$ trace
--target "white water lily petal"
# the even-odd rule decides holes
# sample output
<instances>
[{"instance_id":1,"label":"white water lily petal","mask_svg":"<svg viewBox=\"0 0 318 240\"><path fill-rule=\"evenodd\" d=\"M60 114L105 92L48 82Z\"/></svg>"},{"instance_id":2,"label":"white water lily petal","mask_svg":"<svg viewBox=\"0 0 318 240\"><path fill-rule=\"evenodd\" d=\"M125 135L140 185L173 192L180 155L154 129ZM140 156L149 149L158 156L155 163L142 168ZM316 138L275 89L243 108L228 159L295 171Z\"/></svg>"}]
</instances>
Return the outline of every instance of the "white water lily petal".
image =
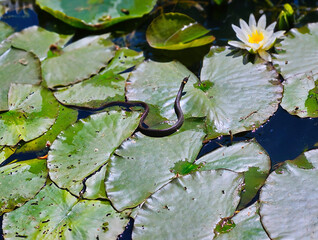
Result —
<instances>
[{"instance_id":1,"label":"white water lily petal","mask_svg":"<svg viewBox=\"0 0 318 240\"><path fill-rule=\"evenodd\" d=\"M252 26L256 26L256 22L255 18L253 14L250 14L249 19L249 26L252 27Z\"/></svg>"},{"instance_id":2,"label":"white water lily petal","mask_svg":"<svg viewBox=\"0 0 318 240\"><path fill-rule=\"evenodd\" d=\"M245 21L240 18L239 24L240 22L240 28L234 25L231 26L236 33L237 38L243 42L239 43L234 41L229 41L229 45L239 48L244 48L250 52L255 54L258 53L261 57L267 61L271 61L271 55L265 51L269 50L273 46L277 38L281 38L285 31L279 31L274 34L274 29L276 25L276 22L272 23L266 29L266 15L264 14L261 16L257 23L253 14L251 14L249 18L249 26Z\"/></svg>"},{"instance_id":3,"label":"white water lily petal","mask_svg":"<svg viewBox=\"0 0 318 240\"><path fill-rule=\"evenodd\" d=\"M236 41L229 41L228 44L234 47L245 49L246 47L246 45L244 43Z\"/></svg>"},{"instance_id":4,"label":"white water lily petal","mask_svg":"<svg viewBox=\"0 0 318 240\"><path fill-rule=\"evenodd\" d=\"M272 60L271 55L267 52L264 50L262 49L258 51L258 52L260 56L260 57L269 62L273 61Z\"/></svg>"},{"instance_id":5,"label":"white water lily petal","mask_svg":"<svg viewBox=\"0 0 318 240\"><path fill-rule=\"evenodd\" d=\"M273 23L269 25L266 29L267 32L273 32L276 25L276 22L273 22Z\"/></svg>"},{"instance_id":6,"label":"white water lily petal","mask_svg":"<svg viewBox=\"0 0 318 240\"><path fill-rule=\"evenodd\" d=\"M247 42L248 41L247 36L240 28L232 24L232 27L233 29L236 33L237 38L243 42Z\"/></svg>"},{"instance_id":7,"label":"white water lily petal","mask_svg":"<svg viewBox=\"0 0 318 240\"><path fill-rule=\"evenodd\" d=\"M265 29L266 27L266 17L264 13L259 20L257 26L257 27L261 29Z\"/></svg>"}]
</instances>

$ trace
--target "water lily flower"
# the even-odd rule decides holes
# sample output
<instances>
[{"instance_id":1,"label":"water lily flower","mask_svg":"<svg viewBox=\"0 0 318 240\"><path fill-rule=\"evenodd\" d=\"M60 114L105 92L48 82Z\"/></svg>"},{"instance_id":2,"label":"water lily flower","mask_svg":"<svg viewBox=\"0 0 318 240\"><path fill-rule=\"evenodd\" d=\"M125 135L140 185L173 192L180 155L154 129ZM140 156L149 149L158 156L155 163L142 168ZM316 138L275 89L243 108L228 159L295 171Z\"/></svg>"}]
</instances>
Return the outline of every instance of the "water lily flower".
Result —
<instances>
[{"instance_id":1,"label":"water lily flower","mask_svg":"<svg viewBox=\"0 0 318 240\"><path fill-rule=\"evenodd\" d=\"M228 44L232 46L248 50L250 52L255 54L258 53L260 57L267 61L271 61L271 55L266 51L270 49L274 44L277 38L283 37L284 31L279 31L274 33L274 29L276 25L276 22L272 23L266 29L266 18L265 14L261 16L257 24L253 14L251 14L249 18L249 25L244 20L240 19L240 28L232 24L232 27L235 32L237 37L242 42L236 41L229 41Z\"/></svg>"}]
</instances>

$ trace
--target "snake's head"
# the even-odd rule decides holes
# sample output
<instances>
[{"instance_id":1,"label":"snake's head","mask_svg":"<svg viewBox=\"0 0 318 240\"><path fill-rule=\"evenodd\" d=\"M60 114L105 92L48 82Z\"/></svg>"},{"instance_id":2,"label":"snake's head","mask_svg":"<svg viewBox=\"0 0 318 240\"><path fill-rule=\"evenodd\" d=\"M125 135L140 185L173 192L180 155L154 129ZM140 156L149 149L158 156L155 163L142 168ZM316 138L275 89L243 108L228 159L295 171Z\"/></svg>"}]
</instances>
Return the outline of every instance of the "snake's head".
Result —
<instances>
[{"instance_id":1,"label":"snake's head","mask_svg":"<svg viewBox=\"0 0 318 240\"><path fill-rule=\"evenodd\" d=\"M190 74L189 76L184 78L182 82L184 83L182 84L186 84L187 83L189 78L190 78Z\"/></svg>"}]
</instances>

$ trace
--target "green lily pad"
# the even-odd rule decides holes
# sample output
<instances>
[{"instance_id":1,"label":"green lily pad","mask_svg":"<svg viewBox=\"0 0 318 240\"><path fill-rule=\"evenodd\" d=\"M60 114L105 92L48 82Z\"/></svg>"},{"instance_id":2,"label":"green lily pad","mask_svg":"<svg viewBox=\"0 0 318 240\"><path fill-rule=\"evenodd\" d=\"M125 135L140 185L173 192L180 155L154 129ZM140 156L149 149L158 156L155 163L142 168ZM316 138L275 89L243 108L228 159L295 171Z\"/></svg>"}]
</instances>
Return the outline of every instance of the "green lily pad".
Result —
<instances>
[{"instance_id":1,"label":"green lily pad","mask_svg":"<svg viewBox=\"0 0 318 240\"><path fill-rule=\"evenodd\" d=\"M98 73L102 68L106 66L108 62L114 55L114 46L109 38L109 34L103 34L105 35L94 36L90 36L77 41L69 45L63 49L61 51L58 55L45 59L42 63L42 76L46 84L50 89L58 86L66 86L86 79L93 75Z\"/></svg>"},{"instance_id":2,"label":"green lily pad","mask_svg":"<svg viewBox=\"0 0 318 240\"><path fill-rule=\"evenodd\" d=\"M15 146L20 140L29 141L38 137L47 131L54 123L58 114L58 103L50 91L40 86L25 84L11 84L8 101L10 107L8 112L5 112L0 115L0 145Z\"/></svg>"},{"instance_id":3,"label":"green lily pad","mask_svg":"<svg viewBox=\"0 0 318 240\"><path fill-rule=\"evenodd\" d=\"M261 240L259 239L266 240L270 240L266 233L261 223L259 214L258 213L259 210L258 203L254 203L254 204L247 208L242 210L230 219L235 223L235 227L229 231L216 236L214 239L217 240L239 240L237 239L244 240Z\"/></svg>"},{"instance_id":4,"label":"green lily pad","mask_svg":"<svg viewBox=\"0 0 318 240\"><path fill-rule=\"evenodd\" d=\"M201 171L216 169L228 169L237 172L244 173L245 183L244 191L242 193L239 209L245 206L254 198L256 194L259 189L264 183L271 167L270 158L262 147L254 140L247 142L242 142L236 143L231 146L227 147L222 147L205 155L197 160L195 163L199 165Z\"/></svg>"},{"instance_id":5,"label":"green lily pad","mask_svg":"<svg viewBox=\"0 0 318 240\"><path fill-rule=\"evenodd\" d=\"M48 31L40 27L36 26L33 26L28 28L14 34L8 39L13 47L25 50L33 53L38 56L41 61L46 57L51 45L55 45L57 47L63 47L70 39L73 35L63 35Z\"/></svg>"},{"instance_id":6,"label":"green lily pad","mask_svg":"<svg viewBox=\"0 0 318 240\"><path fill-rule=\"evenodd\" d=\"M28 239L45 239L49 240L64 239L115 239L119 234L123 232L125 226L128 222L127 213L117 213L107 201L85 200L79 200L66 191L57 188L52 182L42 189L37 196L15 211L5 214L3 218L3 231L5 239L27 238Z\"/></svg>"},{"instance_id":7,"label":"green lily pad","mask_svg":"<svg viewBox=\"0 0 318 240\"><path fill-rule=\"evenodd\" d=\"M196 47L208 44L214 41L215 37L211 36L205 36L209 31L193 19L188 16L184 14L178 13L165 13L167 14L162 14L153 20L149 26L146 32L146 37L148 42L151 47L161 49L174 50L178 50L192 47Z\"/></svg>"},{"instance_id":8,"label":"green lily pad","mask_svg":"<svg viewBox=\"0 0 318 240\"><path fill-rule=\"evenodd\" d=\"M110 70L117 74L121 73L126 70L135 66L138 64L142 63L144 60L143 52L138 52L130 49L124 48L116 51L116 52L114 57L108 65L105 70L105 71L109 71Z\"/></svg>"},{"instance_id":9,"label":"green lily pad","mask_svg":"<svg viewBox=\"0 0 318 240\"><path fill-rule=\"evenodd\" d=\"M255 129L268 120L268 118L274 114L278 107L282 96L282 87L277 78L277 74L274 70L270 70L265 63L249 63L243 64L243 56L231 56L230 50L222 48L211 48L210 52L204 57L201 73L201 81L206 84L209 88L203 88L204 95L196 105L201 107L207 116L207 122L209 134L209 138L214 138L220 135L232 133L233 134L244 131ZM210 88L208 82L212 83Z\"/></svg>"},{"instance_id":10,"label":"green lily pad","mask_svg":"<svg viewBox=\"0 0 318 240\"><path fill-rule=\"evenodd\" d=\"M33 54L25 51L12 48L10 46L7 42L3 48L6 49L0 57L0 77L1 81L0 100L0 111L8 110L8 93L11 83L21 83L38 84L41 82L40 63L39 59Z\"/></svg>"},{"instance_id":11,"label":"green lily pad","mask_svg":"<svg viewBox=\"0 0 318 240\"><path fill-rule=\"evenodd\" d=\"M34 151L39 151L45 149L46 145L49 144L53 143L53 142L56 138L60 132L64 130L72 124L76 122L78 114L78 111L68 108L60 104L59 107L59 114L55 122L52 126L46 133L35 139L24 144L16 150L16 153L21 153Z\"/></svg>"},{"instance_id":12,"label":"green lily pad","mask_svg":"<svg viewBox=\"0 0 318 240\"><path fill-rule=\"evenodd\" d=\"M183 161L193 162L202 146L202 141L205 135L202 131L187 130L179 132L167 137L161 138L151 138L138 133L128 140L123 143L120 148L116 150L108 165L105 182L107 195L115 208L120 211L126 208L132 208L138 205L147 199L151 194L159 189L177 175L171 170L174 166L176 162Z\"/></svg>"},{"instance_id":13,"label":"green lily pad","mask_svg":"<svg viewBox=\"0 0 318 240\"><path fill-rule=\"evenodd\" d=\"M116 148L127 138L132 135L139 123L139 113L135 112L120 112L112 111L91 115L88 119L81 120L61 133L51 146L48 157L48 165L50 178L61 188L66 188L71 192L77 196L84 186L82 182L84 178L89 177L107 163L109 158Z\"/></svg>"},{"instance_id":14,"label":"green lily pad","mask_svg":"<svg viewBox=\"0 0 318 240\"><path fill-rule=\"evenodd\" d=\"M115 24L129 19L138 18L150 12L156 4L156 0L150 0L146 1L142 0L88 0L90 1L80 0L74 2L66 0L36 0L36 2L40 8L48 12L57 18L75 27L84 28L92 30L102 29L111 26Z\"/></svg>"},{"instance_id":15,"label":"green lily pad","mask_svg":"<svg viewBox=\"0 0 318 240\"><path fill-rule=\"evenodd\" d=\"M137 66L135 71L132 72L129 78L126 88L127 89L126 96L129 101L143 101L152 107L152 108L149 114L151 116L154 112L159 113L161 117L165 119L174 120L177 118L174 110L174 102L182 81L186 77L190 76L187 84L184 90L185 95L182 98L180 102L181 107L186 117L196 116L197 117L204 117L204 114L200 112L201 107L196 102L193 104L194 99L197 97L197 93L201 92L192 86L198 81L197 77L184 66L180 63L175 61L166 63L162 63L151 61L146 61Z\"/></svg>"},{"instance_id":16,"label":"green lily pad","mask_svg":"<svg viewBox=\"0 0 318 240\"><path fill-rule=\"evenodd\" d=\"M262 189L260 195L260 213L263 225L271 239L314 239L318 238L317 222L318 208L316 185L318 178L318 173L317 169L318 165L318 150L312 150L304 154L307 159L314 167L314 169L307 169L301 168L289 161L275 171L271 173L267 179L265 184Z\"/></svg>"},{"instance_id":17,"label":"green lily pad","mask_svg":"<svg viewBox=\"0 0 318 240\"><path fill-rule=\"evenodd\" d=\"M106 72L96 75L89 79L84 81L67 87L61 88L57 91L54 92L54 96L62 103L66 105L74 105L84 107L97 108L101 106L106 102L117 101L125 101L125 79L119 75L115 74L111 71L106 71Z\"/></svg>"},{"instance_id":18,"label":"green lily pad","mask_svg":"<svg viewBox=\"0 0 318 240\"><path fill-rule=\"evenodd\" d=\"M226 170L214 170L210 171L197 172L175 179L152 195L142 206L135 219L132 238L136 240L143 239L211 239L215 236L213 230L221 218L233 215L236 207L239 201L239 196L240 186L243 182L242 175Z\"/></svg>"},{"instance_id":19,"label":"green lily pad","mask_svg":"<svg viewBox=\"0 0 318 240\"><path fill-rule=\"evenodd\" d=\"M46 166L46 161L44 160L32 159L34 160L23 161L14 163L0 167L0 214L11 211L18 207L22 206L25 202L33 198L40 190L45 184L48 172Z\"/></svg>"},{"instance_id":20,"label":"green lily pad","mask_svg":"<svg viewBox=\"0 0 318 240\"><path fill-rule=\"evenodd\" d=\"M102 167L102 168L89 178L87 180L85 184L86 184L86 190L83 196L86 199L108 199L106 195L105 185L104 183L106 172L106 168L107 164Z\"/></svg>"},{"instance_id":21,"label":"green lily pad","mask_svg":"<svg viewBox=\"0 0 318 240\"><path fill-rule=\"evenodd\" d=\"M286 110L291 114L301 117L318 117L318 86L317 88L318 80L318 68L316 67L318 63L317 57L318 53L317 40L318 42L318 23L313 23L300 29L292 29L287 37L276 47L279 54L275 55L277 59L274 59L274 64L278 66L280 72L284 78L284 94L281 105Z\"/></svg>"},{"instance_id":22,"label":"green lily pad","mask_svg":"<svg viewBox=\"0 0 318 240\"><path fill-rule=\"evenodd\" d=\"M9 36L14 33L14 29L10 26L4 22L0 21L0 42L1 42Z\"/></svg>"}]
</instances>

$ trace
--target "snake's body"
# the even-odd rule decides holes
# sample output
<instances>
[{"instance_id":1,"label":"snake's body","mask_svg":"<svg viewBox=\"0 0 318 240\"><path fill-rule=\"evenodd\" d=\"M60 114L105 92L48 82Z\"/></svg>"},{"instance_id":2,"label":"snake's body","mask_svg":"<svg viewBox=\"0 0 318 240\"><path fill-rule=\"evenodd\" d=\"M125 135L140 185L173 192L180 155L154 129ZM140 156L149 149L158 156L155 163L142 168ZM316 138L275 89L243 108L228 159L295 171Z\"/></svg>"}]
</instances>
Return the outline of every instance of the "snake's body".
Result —
<instances>
[{"instance_id":1,"label":"snake's body","mask_svg":"<svg viewBox=\"0 0 318 240\"><path fill-rule=\"evenodd\" d=\"M156 129L148 128L144 127L144 122L149 112L149 107L145 102L139 101L124 101L126 102L119 101L115 101L106 103L102 105L97 109L93 109L96 111L96 110L100 110L108 107L122 105L120 106L132 107L141 106L144 110L144 111L140 119L138 127L136 131L139 131L145 135L152 137L164 137L172 134L178 130L182 125L184 121L184 116L180 105L180 101L182 96L182 94L184 87L187 82L189 77L185 77L182 81L176 97L175 100L174 105L174 109L178 119L176 123L170 127L165 129ZM92 110L91 108L83 107L81 107L81 109Z\"/></svg>"}]
</instances>

